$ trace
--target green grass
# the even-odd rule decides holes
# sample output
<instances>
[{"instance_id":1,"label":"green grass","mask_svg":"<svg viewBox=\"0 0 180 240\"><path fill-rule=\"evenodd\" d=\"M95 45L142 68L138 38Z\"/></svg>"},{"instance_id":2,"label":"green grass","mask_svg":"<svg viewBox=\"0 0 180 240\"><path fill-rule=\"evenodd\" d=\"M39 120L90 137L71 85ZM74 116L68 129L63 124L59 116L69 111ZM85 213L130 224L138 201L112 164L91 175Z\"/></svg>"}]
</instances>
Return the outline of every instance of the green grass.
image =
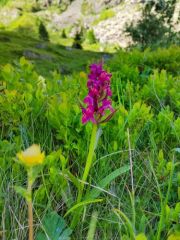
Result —
<instances>
[{"instance_id":1,"label":"green grass","mask_svg":"<svg viewBox=\"0 0 180 240\"><path fill-rule=\"evenodd\" d=\"M40 22L39 18L32 13L24 13L23 15L19 17L15 20L8 26L7 25L7 30L10 31L19 31L22 35L24 32L24 35L38 37L38 29Z\"/></svg>"},{"instance_id":2,"label":"green grass","mask_svg":"<svg viewBox=\"0 0 180 240\"><path fill-rule=\"evenodd\" d=\"M65 46L49 42L43 42L35 38L26 35L19 32L5 31L0 31L0 65L8 63L13 63L19 59L23 54L25 50L29 50L33 52L42 56L36 59L29 59L33 62L38 73L42 73L47 74L51 71L57 70L57 71L61 70L68 73L75 71L79 71L86 68L88 62L95 60L101 59L102 55L103 54L90 51L81 50L75 49L71 49L67 50ZM36 46L40 44L45 45L45 46L42 50ZM52 59L39 59L47 56ZM67 40L63 40L65 41L60 44L67 43Z\"/></svg>"},{"instance_id":3,"label":"green grass","mask_svg":"<svg viewBox=\"0 0 180 240\"><path fill-rule=\"evenodd\" d=\"M1 0L0 2L0 6L3 6L7 4L9 0Z\"/></svg>"}]
</instances>

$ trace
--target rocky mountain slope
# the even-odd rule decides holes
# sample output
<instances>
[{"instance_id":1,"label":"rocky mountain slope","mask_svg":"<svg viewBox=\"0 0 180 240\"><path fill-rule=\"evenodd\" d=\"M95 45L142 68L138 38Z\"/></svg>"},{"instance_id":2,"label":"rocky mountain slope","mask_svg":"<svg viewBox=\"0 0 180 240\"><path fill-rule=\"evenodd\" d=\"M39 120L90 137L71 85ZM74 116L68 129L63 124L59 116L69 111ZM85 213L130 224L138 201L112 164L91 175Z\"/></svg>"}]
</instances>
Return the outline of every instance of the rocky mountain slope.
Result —
<instances>
[{"instance_id":1,"label":"rocky mountain slope","mask_svg":"<svg viewBox=\"0 0 180 240\"><path fill-rule=\"evenodd\" d=\"M98 0L100 1L92 0L70 0L66 1L62 0L33 0L28 2L21 0L16 1L9 1L8 5L0 10L0 26L3 25L7 26L15 21L24 14L25 11L32 11L30 14L44 22L48 30L49 31L55 33L62 32L62 28L66 30L71 38L77 31L81 27L93 29L96 37L101 44L116 44L121 47L127 47L131 41L131 38L126 35L124 31L127 23L136 22L141 18L143 5L143 1L137 0ZM174 22L177 22L180 9L180 4L178 2L174 16ZM175 24L176 31L180 31L180 24Z\"/></svg>"}]
</instances>

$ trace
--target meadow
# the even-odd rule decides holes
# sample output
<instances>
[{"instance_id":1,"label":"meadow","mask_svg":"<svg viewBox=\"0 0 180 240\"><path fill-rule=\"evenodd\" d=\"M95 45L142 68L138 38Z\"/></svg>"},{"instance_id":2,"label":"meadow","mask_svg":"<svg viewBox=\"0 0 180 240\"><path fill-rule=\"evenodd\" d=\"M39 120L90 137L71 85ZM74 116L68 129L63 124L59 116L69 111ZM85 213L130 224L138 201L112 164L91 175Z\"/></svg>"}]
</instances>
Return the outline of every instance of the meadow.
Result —
<instances>
[{"instance_id":1,"label":"meadow","mask_svg":"<svg viewBox=\"0 0 180 240\"><path fill-rule=\"evenodd\" d=\"M104 67L111 75L112 105L115 112L109 121L95 124L89 122L82 124L82 111L83 99L88 94L87 84L89 69L89 65L94 62L99 63L102 59L102 55L75 50L69 52L61 47L59 50L66 60L65 65L70 68L68 72L60 73L52 68L57 69L58 59L53 66L49 65L38 65L38 61L29 61L22 57L11 62L1 57L0 78L0 181L0 239L27 239L28 233L27 202L28 198L26 190L27 182L27 166L18 159L17 154L33 144L39 144L45 155L43 163L34 167L34 177L32 189L32 195L34 234L34 239L41 240L49 239L53 240L72 239L76 240L85 239L113 240L118 239L127 240L131 239L142 240L176 240L180 239L180 227L179 223L180 209L179 139L180 135L180 119L178 115L180 109L179 80L180 58L180 49L177 45L166 49L158 49L154 51L146 49L143 53L136 49L128 52L120 50L104 63ZM86 178L82 178L86 167L89 148L91 151L91 163ZM66 53L72 56L76 52L73 64L66 57ZM92 140L91 134L94 124L97 128ZM81 56L85 56L86 61L82 60ZM10 46L10 42L5 43Z\"/></svg>"}]
</instances>

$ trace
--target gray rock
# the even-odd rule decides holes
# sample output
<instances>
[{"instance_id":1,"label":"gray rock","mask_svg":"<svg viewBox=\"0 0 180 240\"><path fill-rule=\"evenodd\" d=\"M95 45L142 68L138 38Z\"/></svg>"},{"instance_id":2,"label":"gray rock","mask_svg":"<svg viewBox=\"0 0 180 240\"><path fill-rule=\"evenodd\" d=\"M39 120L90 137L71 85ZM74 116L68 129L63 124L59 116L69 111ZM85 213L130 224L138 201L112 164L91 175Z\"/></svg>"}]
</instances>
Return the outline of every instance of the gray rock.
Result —
<instances>
[{"instance_id":1,"label":"gray rock","mask_svg":"<svg viewBox=\"0 0 180 240\"><path fill-rule=\"evenodd\" d=\"M34 52L31 50L30 50L27 49L23 51L23 56L24 56L29 59L35 59L48 60L50 61L54 58L51 56L46 54L42 54L35 52Z\"/></svg>"},{"instance_id":2,"label":"gray rock","mask_svg":"<svg viewBox=\"0 0 180 240\"><path fill-rule=\"evenodd\" d=\"M29 59L38 59L39 57L39 55L38 54L33 52L34 51L28 50L24 50L23 53L24 56Z\"/></svg>"},{"instance_id":3,"label":"gray rock","mask_svg":"<svg viewBox=\"0 0 180 240\"><path fill-rule=\"evenodd\" d=\"M133 22L131 21L137 22L141 17L142 12L136 6L136 4L129 2L128 3L121 5L113 9L116 10L116 15L113 17L101 22L97 25L93 27L94 32L97 39L103 44L116 44L121 47L126 48L130 43L131 45L132 41L131 37L127 36L124 31L125 29L126 23Z\"/></svg>"},{"instance_id":4,"label":"gray rock","mask_svg":"<svg viewBox=\"0 0 180 240\"><path fill-rule=\"evenodd\" d=\"M72 51L72 47L66 46L66 50L71 51Z\"/></svg>"},{"instance_id":5,"label":"gray rock","mask_svg":"<svg viewBox=\"0 0 180 240\"><path fill-rule=\"evenodd\" d=\"M37 43L35 47L39 49L46 49L47 48L47 44L45 43L38 43L38 45Z\"/></svg>"},{"instance_id":6,"label":"gray rock","mask_svg":"<svg viewBox=\"0 0 180 240\"><path fill-rule=\"evenodd\" d=\"M68 68L64 66L60 66L59 69L60 74L62 74L66 75L70 73L71 72L67 69Z\"/></svg>"},{"instance_id":7,"label":"gray rock","mask_svg":"<svg viewBox=\"0 0 180 240\"><path fill-rule=\"evenodd\" d=\"M5 8L7 7L0 9L0 22L4 24L4 25L8 25L15 20L20 16L20 13L21 11L17 9Z\"/></svg>"}]
</instances>

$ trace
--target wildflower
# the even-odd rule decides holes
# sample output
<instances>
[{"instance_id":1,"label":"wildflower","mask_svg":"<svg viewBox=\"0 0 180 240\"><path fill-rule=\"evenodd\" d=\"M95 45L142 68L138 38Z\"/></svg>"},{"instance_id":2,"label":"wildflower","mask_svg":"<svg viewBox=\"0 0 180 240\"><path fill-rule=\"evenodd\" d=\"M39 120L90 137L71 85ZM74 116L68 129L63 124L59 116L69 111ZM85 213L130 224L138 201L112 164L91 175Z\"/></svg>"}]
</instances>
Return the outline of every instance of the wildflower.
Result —
<instances>
[{"instance_id":1,"label":"wildflower","mask_svg":"<svg viewBox=\"0 0 180 240\"><path fill-rule=\"evenodd\" d=\"M26 149L25 151L21 152L18 153L17 156L22 163L29 167L36 166L34 165L42 164L44 160L45 154L44 156L44 152L41 153L40 146L35 144L33 144L33 145Z\"/></svg>"},{"instance_id":2,"label":"wildflower","mask_svg":"<svg viewBox=\"0 0 180 240\"><path fill-rule=\"evenodd\" d=\"M109 98L112 96L112 92L110 88L110 80L112 75L104 70L102 67L102 64L92 64L90 67L90 73L88 76L87 89L88 87L88 95L85 97L84 102L87 106L86 108L81 107L83 116L82 117L82 123L84 124L89 121L90 121L95 124L102 123L100 122L105 122L111 118L115 111L112 106L112 102ZM110 110L111 114L107 116L104 115L106 115L106 110ZM102 118L105 116L104 120Z\"/></svg>"},{"instance_id":3,"label":"wildflower","mask_svg":"<svg viewBox=\"0 0 180 240\"><path fill-rule=\"evenodd\" d=\"M81 78L86 78L86 73L81 71L79 75L80 75Z\"/></svg>"}]
</instances>

